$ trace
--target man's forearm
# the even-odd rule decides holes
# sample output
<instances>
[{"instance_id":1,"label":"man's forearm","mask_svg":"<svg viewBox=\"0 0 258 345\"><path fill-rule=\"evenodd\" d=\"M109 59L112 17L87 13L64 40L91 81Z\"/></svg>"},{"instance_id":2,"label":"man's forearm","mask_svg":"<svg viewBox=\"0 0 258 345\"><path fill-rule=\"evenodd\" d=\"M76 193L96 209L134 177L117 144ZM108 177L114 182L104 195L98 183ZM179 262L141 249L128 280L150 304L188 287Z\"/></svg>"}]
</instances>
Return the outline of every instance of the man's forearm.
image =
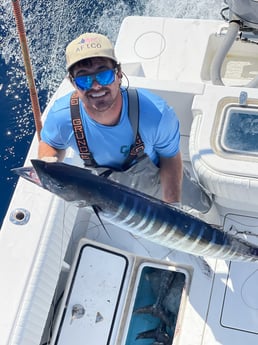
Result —
<instances>
[{"instance_id":1,"label":"man's forearm","mask_svg":"<svg viewBox=\"0 0 258 345\"><path fill-rule=\"evenodd\" d=\"M160 157L160 175L162 191L162 197L163 201L170 203L177 203L181 201L182 177L183 179L183 166L180 152L176 156L168 158Z\"/></svg>"}]
</instances>

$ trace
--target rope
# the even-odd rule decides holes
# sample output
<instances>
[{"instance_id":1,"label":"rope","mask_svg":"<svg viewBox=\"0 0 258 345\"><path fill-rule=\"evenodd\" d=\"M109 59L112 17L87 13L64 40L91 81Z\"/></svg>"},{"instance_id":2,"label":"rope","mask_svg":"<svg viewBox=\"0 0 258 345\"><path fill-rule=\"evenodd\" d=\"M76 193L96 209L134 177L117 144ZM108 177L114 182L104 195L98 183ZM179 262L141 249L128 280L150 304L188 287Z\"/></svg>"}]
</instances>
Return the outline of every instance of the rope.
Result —
<instances>
[{"instance_id":1,"label":"rope","mask_svg":"<svg viewBox=\"0 0 258 345\"><path fill-rule=\"evenodd\" d=\"M22 52L24 63L29 89L34 119L38 140L40 140L40 133L42 126L41 117L41 113L35 83L31 63L29 53L26 36L20 4L20 0L12 0L13 10L17 28L19 36L20 44Z\"/></svg>"}]
</instances>

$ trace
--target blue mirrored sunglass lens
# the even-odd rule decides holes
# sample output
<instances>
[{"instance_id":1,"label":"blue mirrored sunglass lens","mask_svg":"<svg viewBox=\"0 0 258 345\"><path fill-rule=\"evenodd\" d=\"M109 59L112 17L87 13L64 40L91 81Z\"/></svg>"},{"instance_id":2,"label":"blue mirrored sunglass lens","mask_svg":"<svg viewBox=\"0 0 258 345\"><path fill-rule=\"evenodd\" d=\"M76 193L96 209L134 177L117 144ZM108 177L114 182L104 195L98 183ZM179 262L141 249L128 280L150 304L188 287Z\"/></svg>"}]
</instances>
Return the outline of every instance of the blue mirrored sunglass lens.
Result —
<instances>
[{"instance_id":1,"label":"blue mirrored sunglass lens","mask_svg":"<svg viewBox=\"0 0 258 345\"><path fill-rule=\"evenodd\" d=\"M115 74L114 70L105 70L107 71L100 72L96 74L92 75L79 76L73 79L76 85L76 86L82 90L89 90L92 86L94 80L96 80L99 84L103 86L108 85L114 82L115 78Z\"/></svg>"},{"instance_id":2,"label":"blue mirrored sunglass lens","mask_svg":"<svg viewBox=\"0 0 258 345\"><path fill-rule=\"evenodd\" d=\"M76 86L82 90L89 90L91 87L93 83L92 77L90 76L80 76L75 78L74 77L74 81L76 85Z\"/></svg>"},{"instance_id":3,"label":"blue mirrored sunglass lens","mask_svg":"<svg viewBox=\"0 0 258 345\"><path fill-rule=\"evenodd\" d=\"M114 70L107 70L102 72L101 72L97 74L96 75L95 77L98 83L102 85L107 85L113 83L115 78Z\"/></svg>"}]
</instances>

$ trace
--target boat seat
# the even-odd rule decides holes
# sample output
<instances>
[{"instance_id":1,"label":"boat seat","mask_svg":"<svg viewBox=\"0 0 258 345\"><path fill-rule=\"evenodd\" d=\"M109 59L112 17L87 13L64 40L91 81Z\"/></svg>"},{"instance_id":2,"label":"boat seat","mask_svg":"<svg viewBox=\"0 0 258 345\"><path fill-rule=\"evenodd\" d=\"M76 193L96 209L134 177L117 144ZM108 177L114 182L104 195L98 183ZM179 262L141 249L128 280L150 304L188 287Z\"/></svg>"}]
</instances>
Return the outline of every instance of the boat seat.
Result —
<instances>
[{"instance_id":1,"label":"boat seat","mask_svg":"<svg viewBox=\"0 0 258 345\"><path fill-rule=\"evenodd\" d=\"M257 171L258 155L258 133L256 123L258 123L258 109L257 90L249 88L231 87L230 88L207 85L203 95L195 96L192 109L194 118L192 124L189 142L189 148L190 158L195 175L202 186L213 194L214 199L219 205L237 210L257 210L258 202L257 194L258 190L258 175ZM245 103L241 104L242 95L244 94Z\"/></svg>"}]
</instances>

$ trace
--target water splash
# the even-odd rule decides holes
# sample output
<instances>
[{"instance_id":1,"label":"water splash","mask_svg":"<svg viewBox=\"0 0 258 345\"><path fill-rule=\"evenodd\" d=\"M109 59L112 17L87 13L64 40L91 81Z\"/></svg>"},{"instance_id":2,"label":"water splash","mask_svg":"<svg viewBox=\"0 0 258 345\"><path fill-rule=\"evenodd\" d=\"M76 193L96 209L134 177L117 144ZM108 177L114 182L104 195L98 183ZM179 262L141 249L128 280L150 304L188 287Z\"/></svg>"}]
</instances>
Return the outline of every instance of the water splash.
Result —
<instances>
[{"instance_id":1,"label":"water splash","mask_svg":"<svg viewBox=\"0 0 258 345\"><path fill-rule=\"evenodd\" d=\"M64 54L65 48L68 42L80 34L86 31L97 31L109 36L113 43L115 42L121 22L128 15L164 16L178 17L220 19L219 13L224 4L223 0L217 1L210 6L210 0L202 0L197 2L194 0L163 0L159 2L155 0L126 1L120 0L101 0L97 1L93 0L86 1L82 0L62 0L56 1L48 0L34 1L24 0L22 3L22 8L32 63L39 91L48 90L51 96L65 75L65 65ZM23 63L11 7L9 0L2 0L2 14L0 23L1 33L0 40L2 47L2 55L7 63L12 65L9 73L10 81L10 85L7 91L7 95L13 90L14 82L18 78L25 81L24 74Z\"/></svg>"},{"instance_id":2,"label":"water splash","mask_svg":"<svg viewBox=\"0 0 258 345\"><path fill-rule=\"evenodd\" d=\"M212 1L212 5L210 0L202 0L198 1L194 0L163 0L159 2L154 0L146 1L145 15L154 16L159 16L181 18L185 18L208 19L221 19L220 15L220 11L225 5L223 0Z\"/></svg>"},{"instance_id":3,"label":"water splash","mask_svg":"<svg viewBox=\"0 0 258 345\"><path fill-rule=\"evenodd\" d=\"M49 90L50 97L65 75L65 63L64 54L65 48L69 41L85 31L98 31L109 36L113 42L115 41L119 26L123 18L134 11L139 14L138 10L141 6L135 5L136 2L131 2L136 6L132 11L132 7L123 1L119 1L101 0L97 2L92 0L86 2L82 0L77 1L69 0L52 1L52 0L33 2L26 0L22 4L22 9L30 53L30 56L34 71L34 75L38 85L39 93L43 90ZM2 19L0 25L2 33L0 39L2 47L2 54L6 63L12 65L9 73L10 81L10 85L7 91L7 96L11 92L13 83L18 79L24 79L24 74L23 63L14 21L9 0L3 0Z\"/></svg>"}]
</instances>

